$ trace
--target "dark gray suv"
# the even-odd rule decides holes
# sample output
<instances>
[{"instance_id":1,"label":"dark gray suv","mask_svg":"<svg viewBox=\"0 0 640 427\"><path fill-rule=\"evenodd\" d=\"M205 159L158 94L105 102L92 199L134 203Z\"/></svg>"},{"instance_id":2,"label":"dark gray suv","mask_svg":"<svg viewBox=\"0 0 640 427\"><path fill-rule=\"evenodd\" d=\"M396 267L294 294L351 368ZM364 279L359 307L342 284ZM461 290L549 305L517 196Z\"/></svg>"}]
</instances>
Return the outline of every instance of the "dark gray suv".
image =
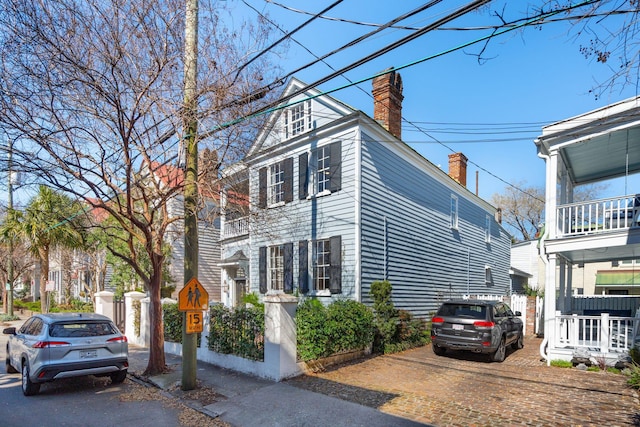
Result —
<instances>
[{"instance_id":1,"label":"dark gray suv","mask_svg":"<svg viewBox=\"0 0 640 427\"><path fill-rule=\"evenodd\" d=\"M462 350L488 354L492 362L502 362L506 355L506 346L510 345L515 349L520 349L524 347L523 334L523 325L520 312L513 313L507 304L500 301L468 300L454 300L443 303L432 320L431 339L434 353L438 355L444 355L447 350Z\"/></svg>"}]
</instances>

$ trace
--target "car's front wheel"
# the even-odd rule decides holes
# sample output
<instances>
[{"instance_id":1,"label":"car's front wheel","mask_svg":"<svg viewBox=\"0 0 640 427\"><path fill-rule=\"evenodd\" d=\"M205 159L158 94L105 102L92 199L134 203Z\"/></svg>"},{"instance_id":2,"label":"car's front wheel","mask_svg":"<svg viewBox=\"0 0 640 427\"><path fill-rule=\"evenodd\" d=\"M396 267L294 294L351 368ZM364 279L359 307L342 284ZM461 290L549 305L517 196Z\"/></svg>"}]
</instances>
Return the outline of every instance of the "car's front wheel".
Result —
<instances>
[{"instance_id":1,"label":"car's front wheel","mask_svg":"<svg viewBox=\"0 0 640 427\"><path fill-rule=\"evenodd\" d=\"M122 370L111 374L110 376L112 384L119 384L123 382L126 378L127 374L127 370Z\"/></svg>"},{"instance_id":2,"label":"car's front wheel","mask_svg":"<svg viewBox=\"0 0 640 427\"><path fill-rule=\"evenodd\" d=\"M11 374L12 373L18 373L18 369L17 371L11 364L9 355L10 353L9 345L7 343L6 352L6 358L5 362L6 372Z\"/></svg>"},{"instance_id":3,"label":"car's front wheel","mask_svg":"<svg viewBox=\"0 0 640 427\"><path fill-rule=\"evenodd\" d=\"M30 396L35 395L39 392L40 388L40 383L33 383L30 379L30 372L28 363L25 361L22 367L22 391L25 396Z\"/></svg>"},{"instance_id":4,"label":"car's front wheel","mask_svg":"<svg viewBox=\"0 0 640 427\"><path fill-rule=\"evenodd\" d=\"M506 354L506 348L504 336L500 341L500 343L498 347L495 352L491 355L491 360L495 362L502 362L505 360Z\"/></svg>"}]
</instances>

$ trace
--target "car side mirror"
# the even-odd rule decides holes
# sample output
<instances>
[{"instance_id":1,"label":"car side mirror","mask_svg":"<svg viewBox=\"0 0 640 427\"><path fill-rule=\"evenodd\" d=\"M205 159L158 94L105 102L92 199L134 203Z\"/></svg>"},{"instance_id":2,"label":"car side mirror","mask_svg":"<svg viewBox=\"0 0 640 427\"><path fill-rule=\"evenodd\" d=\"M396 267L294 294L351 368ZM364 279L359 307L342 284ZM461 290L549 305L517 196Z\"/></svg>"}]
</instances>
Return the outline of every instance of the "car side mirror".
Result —
<instances>
[{"instance_id":1,"label":"car side mirror","mask_svg":"<svg viewBox=\"0 0 640 427\"><path fill-rule=\"evenodd\" d=\"M16 328L14 327L10 327L3 329L3 334L11 335L15 335L16 333Z\"/></svg>"},{"instance_id":2,"label":"car side mirror","mask_svg":"<svg viewBox=\"0 0 640 427\"><path fill-rule=\"evenodd\" d=\"M515 314L516 317L521 317L522 315L520 311L516 311Z\"/></svg>"}]
</instances>

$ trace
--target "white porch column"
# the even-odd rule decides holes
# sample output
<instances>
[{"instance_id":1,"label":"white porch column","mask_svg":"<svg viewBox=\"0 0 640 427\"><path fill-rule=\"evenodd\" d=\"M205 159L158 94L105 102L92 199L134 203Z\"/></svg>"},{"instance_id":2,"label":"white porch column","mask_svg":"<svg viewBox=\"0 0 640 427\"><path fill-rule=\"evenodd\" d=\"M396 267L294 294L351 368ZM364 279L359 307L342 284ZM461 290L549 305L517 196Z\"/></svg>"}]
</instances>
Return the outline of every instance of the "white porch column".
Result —
<instances>
[{"instance_id":1,"label":"white porch column","mask_svg":"<svg viewBox=\"0 0 640 427\"><path fill-rule=\"evenodd\" d=\"M545 290L544 313L544 333L547 340L548 350L554 349L556 342L556 277L557 255L553 254L547 255L548 262L546 263L545 274Z\"/></svg>"},{"instance_id":2,"label":"white porch column","mask_svg":"<svg viewBox=\"0 0 640 427\"><path fill-rule=\"evenodd\" d=\"M105 315L115 322L113 302L114 298L114 293L109 291L100 291L95 294L95 312L99 314Z\"/></svg>"},{"instance_id":3,"label":"white porch column","mask_svg":"<svg viewBox=\"0 0 640 427\"><path fill-rule=\"evenodd\" d=\"M546 225L545 229L548 230L548 237L546 238L552 239L556 238L558 234L557 213L557 194L558 172L558 161L559 157L557 151L552 151L546 164L546 176L545 199L545 217Z\"/></svg>"},{"instance_id":4,"label":"white porch column","mask_svg":"<svg viewBox=\"0 0 640 427\"><path fill-rule=\"evenodd\" d=\"M292 376L298 374L298 369L296 361L296 346L297 342L296 327L294 319L298 301L297 297L286 294L279 293L277 294L267 294L264 299L265 307L265 337L264 362L270 374L269 376L278 381Z\"/></svg>"},{"instance_id":5,"label":"white porch column","mask_svg":"<svg viewBox=\"0 0 640 427\"><path fill-rule=\"evenodd\" d=\"M561 312L566 314L566 309L565 305L566 299L565 297L566 293L566 261L563 257L558 260L559 268L558 267L559 272L558 277L559 281L558 286L559 284L558 301L558 308Z\"/></svg>"}]
</instances>

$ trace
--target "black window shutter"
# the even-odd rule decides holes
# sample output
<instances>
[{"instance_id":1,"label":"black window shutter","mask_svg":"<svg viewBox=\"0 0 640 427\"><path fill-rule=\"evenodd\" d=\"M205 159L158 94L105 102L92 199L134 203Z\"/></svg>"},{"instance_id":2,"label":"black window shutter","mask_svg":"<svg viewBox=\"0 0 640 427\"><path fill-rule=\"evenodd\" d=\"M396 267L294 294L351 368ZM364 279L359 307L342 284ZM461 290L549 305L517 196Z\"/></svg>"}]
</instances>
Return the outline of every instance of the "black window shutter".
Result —
<instances>
[{"instance_id":1,"label":"black window shutter","mask_svg":"<svg viewBox=\"0 0 640 427\"><path fill-rule=\"evenodd\" d=\"M306 199L308 195L308 153L304 153L300 154L299 159L299 199Z\"/></svg>"},{"instance_id":2,"label":"black window shutter","mask_svg":"<svg viewBox=\"0 0 640 427\"><path fill-rule=\"evenodd\" d=\"M265 167L259 169L259 199L258 206L261 208L265 208L267 204L267 168Z\"/></svg>"},{"instance_id":3,"label":"black window shutter","mask_svg":"<svg viewBox=\"0 0 640 427\"><path fill-rule=\"evenodd\" d=\"M284 173L284 199L285 203L291 202L293 199L293 157L284 159L283 163Z\"/></svg>"},{"instance_id":4,"label":"black window shutter","mask_svg":"<svg viewBox=\"0 0 640 427\"><path fill-rule=\"evenodd\" d=\"M286 243L284 246L284 292L289 294L293 293L293 243Z\"/></svg>"},{"instance_id":5,"label":"black window shutter","mask_svg":"<svg viewBox=\"0 0 640 427\"><path fill-rule=\"evenodd\" d=\"M299 286L300 292L304 294L308 293L309 289L308 274L308 241L303 240L298 242L299 256Z\"/></svg>"},{"instance_id":6,"label":"black window shutter","mask_svg":"<svg viewBox=\"0 0 640 427\"><path fill-rule=\"evenodd\" d=\"M341 284L341 259L342 255L341 240L341 236L334 236L330 238L330 290L331 294L335 294L342 293Z\"/></svg>"},{"instance_id":7,"label":"black window shutter","mask_svg":"<svg viewBox=\"0 0 640 427\"><path fill-rule=\"evenodd\" d=\"M342 157L341 142L339 141L331 144L330 147L330 188L331 192L335 192L341 190L341 165Z\"/></svg>"},{"instance_id":8,"label":"black window shutter","mask_svg":"<svg viewBox=\"0 0 640 427\"><path fill-rule=\"evenodd\" d=\"M267 247L260 247L259 250L259 290L261 294L265 294L267 291Z\"/></svg>"}]
</instances>

